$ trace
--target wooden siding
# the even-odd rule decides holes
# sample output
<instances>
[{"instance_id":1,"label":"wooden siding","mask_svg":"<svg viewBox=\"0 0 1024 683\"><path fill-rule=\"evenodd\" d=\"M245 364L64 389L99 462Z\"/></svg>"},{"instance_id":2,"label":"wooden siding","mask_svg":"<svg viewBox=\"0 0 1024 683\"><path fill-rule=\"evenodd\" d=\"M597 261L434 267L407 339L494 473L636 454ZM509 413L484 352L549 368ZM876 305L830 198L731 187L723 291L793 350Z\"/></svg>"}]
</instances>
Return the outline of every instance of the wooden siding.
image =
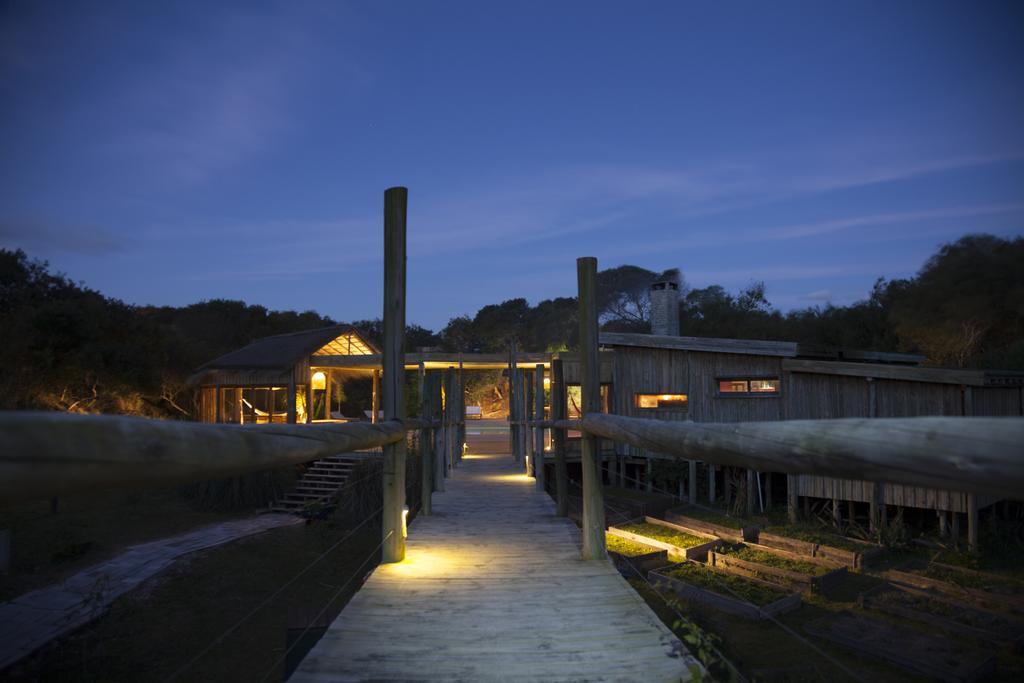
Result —
<instances>
[{"instance_id":1,"label":"wooden siding","mask_svg":"<svg viewBox=\"0 0 1024 683\"><path fill-rule=\"evenodd\" d=\"M1018 387L977 387L972 389L973 411L973 416L1017 416L1024 415L1022 408L1022 389Z\"/></svg>"},{"instance_id":2,"label":"wooden siding","mask_svg":"<svg viewBox=\"0 0 1024 683\"><path fill-rule=\"evenodd\" d=\"M834 419L848 417L870 417L869 394L870 396L869 382L862 378L798 373L788 373L787 380L783 385L783 395L785 419Z\"/></svg>"},{"instance_id":3,"label":"wooden siding","mask_svg":"<svg viewBox=\"0 0 1024 683\"><path fill-rule=\"evenodd\" d=\"M781 359L777 357L699 352L689 352L689 387L690 419L697 422L730 422L778 420L782 419L782 403L785 399L785 385L778 395L743 396L718 396L718 377L771 377L782 378Z\"/></svg>"},{"instance_id":4,"label":"wooden siding","mask_svg":"<svg viewBox=\"0 0 1024 683\"><path fill-rule=\"evenodd\" d=\"M876 417L910 417L932 415L963 415L963 389L956 385L894 380L876 380Z\"/></svg>"}]
</instances>

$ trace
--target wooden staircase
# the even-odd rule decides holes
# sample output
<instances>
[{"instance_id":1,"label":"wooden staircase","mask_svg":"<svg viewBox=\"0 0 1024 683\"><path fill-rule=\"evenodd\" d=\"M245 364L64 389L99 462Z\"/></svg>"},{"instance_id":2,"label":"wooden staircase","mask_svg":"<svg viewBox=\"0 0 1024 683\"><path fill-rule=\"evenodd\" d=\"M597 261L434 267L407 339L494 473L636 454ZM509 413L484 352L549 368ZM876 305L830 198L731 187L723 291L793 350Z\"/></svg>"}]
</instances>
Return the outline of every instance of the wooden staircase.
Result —
<instances>
[{"instance_id":1,"label":"wooden staircase","mask_svg":"<svg viewBox=\"0 0 1024 683\"><path fill-rule=\"evenodd\" d=\"M291 490L271 506L270 511L295 514L306 514L311 506L332 504L339 490L347 481L355 464L366 454L356 453L348 453L328 457L313 462Z\"/></svg>"}]
</instances>

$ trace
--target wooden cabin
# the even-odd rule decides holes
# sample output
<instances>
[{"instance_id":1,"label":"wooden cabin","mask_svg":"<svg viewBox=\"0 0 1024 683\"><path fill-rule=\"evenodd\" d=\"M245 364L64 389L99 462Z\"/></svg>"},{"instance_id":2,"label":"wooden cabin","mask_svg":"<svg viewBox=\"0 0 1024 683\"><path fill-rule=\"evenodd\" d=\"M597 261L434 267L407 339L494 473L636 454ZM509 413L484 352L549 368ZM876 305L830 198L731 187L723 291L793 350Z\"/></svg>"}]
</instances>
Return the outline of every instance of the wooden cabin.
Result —
<instances>
[{"instance_id":1,"label":"wooden cabin","mask_svg":"<svg viewBox=\"0 0 1024 683\"><path fill-rule=\"evenodd\" d=\"M188 382L199 389L200 417L202 422L251 424L264 423L302 423L348 419L337 411L332 400L332 388L352 373L373 376L373 397L378 395L380 370L372 367L354 368L335 368L329 362L338 357L379 356L380 351L359 329L346 325L335 326L262 338L242 348L224 355L201 366Z\"/></svg>"},{"instance_id":2,"label":"wooden cabin","mask_svg":"<svg viewBox=\"0 0 1024 683\"><path fill-rule=\"evenodd\" d=\"M611 388L612 413L653 419L722 422L870 417L905 417L935 415L1016 416L1024 415L1024 372L922 368L922 356L810 348L796 343L602 332L600 344L614 353ZM871 482L804 475L785 479L803 497L971 514L973 505L982 508L995 502L991 499L969 500L967 494L888 484L878 488ZM658 454L621 444L619 452L633 458L659 458Z\"/></svg>"}]
</instances>

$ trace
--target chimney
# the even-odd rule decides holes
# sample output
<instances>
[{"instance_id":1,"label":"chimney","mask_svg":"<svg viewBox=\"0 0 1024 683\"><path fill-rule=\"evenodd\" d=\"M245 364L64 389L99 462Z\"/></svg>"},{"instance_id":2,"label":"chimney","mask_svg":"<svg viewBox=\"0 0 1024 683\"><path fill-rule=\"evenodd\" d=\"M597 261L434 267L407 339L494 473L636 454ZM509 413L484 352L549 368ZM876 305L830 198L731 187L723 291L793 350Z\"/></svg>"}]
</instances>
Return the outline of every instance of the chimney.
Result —
<instances>
[{"instance_id":1,"label":"chimney","mask_svg":"<svg viewBox=\"0 0 1024 683\"><path fill-rule=\"evenodd\" d=\"M680 274L677 269L668 270L656 281L650 286L651 320L651 330L653 335L679 336L679 296Z\"/></svg>"}]
</instances>

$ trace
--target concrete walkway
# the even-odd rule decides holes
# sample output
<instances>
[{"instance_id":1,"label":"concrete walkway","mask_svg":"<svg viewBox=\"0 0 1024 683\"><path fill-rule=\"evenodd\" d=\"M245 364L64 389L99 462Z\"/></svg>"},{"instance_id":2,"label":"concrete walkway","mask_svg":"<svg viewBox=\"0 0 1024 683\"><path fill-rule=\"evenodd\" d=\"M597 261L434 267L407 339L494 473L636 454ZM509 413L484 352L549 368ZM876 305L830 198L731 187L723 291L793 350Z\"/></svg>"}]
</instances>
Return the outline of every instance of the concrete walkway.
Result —
<instances>
[{"instance_id":1,"label":"concrete walkway","mask_svg":"<svg viewBox=\"0 0 1024 683\"><path fill-rule=\"evenodd\" d=\"M171 565L181 556L276 528L304 523L304 519L291 515L267 514L203 527L190 532L130 547L123 553L105 562L94 565L57 584L24 594L7 603L0 603L0 671L55 639L91 621L101 615L114 600Z\"/></svg>"},{"instance_id":2,"label":"concrete walkway","mask_svg":"<svg viewBox=\"0 0 1024 683\"><path fill-rule=\"evenodd\" d=\"M507 454L469 455L446 483L447 492L434 495L434 516L418 518L410 528L405 562L379 566L292 675L291 682L386 680L462 680L689 681L689 664L696 662L609 562L579 560L580 533L569 520L557 517L551 497L539 492Z\"/></svg>"}]
</instances>

